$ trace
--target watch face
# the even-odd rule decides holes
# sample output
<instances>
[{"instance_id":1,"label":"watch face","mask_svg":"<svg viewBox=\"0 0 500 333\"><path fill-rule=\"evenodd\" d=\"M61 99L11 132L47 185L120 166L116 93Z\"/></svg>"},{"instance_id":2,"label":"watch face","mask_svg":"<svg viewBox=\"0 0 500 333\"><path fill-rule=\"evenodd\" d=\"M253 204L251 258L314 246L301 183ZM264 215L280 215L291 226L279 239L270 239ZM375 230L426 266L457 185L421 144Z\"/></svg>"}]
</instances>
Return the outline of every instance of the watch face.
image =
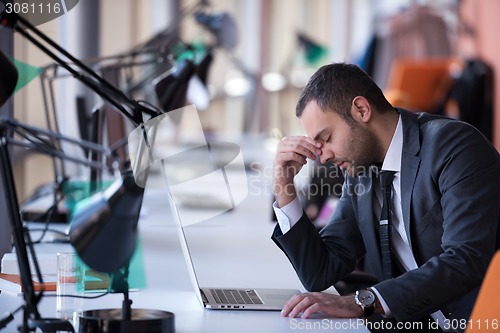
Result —
<instances>
[{"instance_id":1,"label":"watch face","mask_svg":"<svg viewBox=\"0 0 500 333\"><path fill-rule=\"evenodd\" d=\"M356 293L356 298L360 305L367 306L372 305L375 301L375 297L374 293L368 290L361 290Z\"/></svg>"}]
</instances>

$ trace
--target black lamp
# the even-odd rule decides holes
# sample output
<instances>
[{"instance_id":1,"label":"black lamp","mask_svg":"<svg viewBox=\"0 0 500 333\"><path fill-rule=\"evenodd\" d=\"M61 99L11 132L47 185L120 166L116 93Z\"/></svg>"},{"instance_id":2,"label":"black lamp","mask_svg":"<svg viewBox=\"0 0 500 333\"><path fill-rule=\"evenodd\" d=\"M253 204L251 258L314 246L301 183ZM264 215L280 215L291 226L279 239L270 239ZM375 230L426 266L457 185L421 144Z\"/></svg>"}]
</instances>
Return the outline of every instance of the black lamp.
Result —
<instances>
[{"instance_id":1,"label":"black lamp","mask_svg":"<svg viewBox=\"0 0 500 333\"><path fill-rule=\"evenodd\" d=\"M230 15L226 13L214 14L208 14L203 12L199 12L194 15L197 22L198 23L208 29L215 37L217 46L220 46L230 50L234 49L236 46L238 41L238 37L236 25L234 21Z\"/></svg>"},{"instance_id":2,"label":"black lamp","mask_svg":"<svg viewBox=\"0 0 500 333\"><path fill-rule=\"evenodd\" d=\"M196 72L202 83L206 86L207 84L208 79L209 69L213 60L213 56L211 50L209 50L205 56L200 62L197 67L197 68Z\"/></svg>"},{"instance_id":3,"label":"black lamp","mask_svg":"<svg viewBox=\"0 0 500 333\"><path fill-rule=\"evenodd\" d=\"M4 117L0 121L0 174L6 199L8 214L12 230L13 240L19 268L23 293L24 304L12 313L10 313L0 319L0 330L14 319L14 314L21 309L24 309L22 324L19 329L21 333L26 333L39 329L43 332L54 332L59 331L74 332L74 328L69 321L55 318L43 318L38 311L38 304L42 297L44 291L37 293L34 289L28 253L32 256L34 262L36 263L36 255L29 237L29 234L25 232L20 216L16 190L13 177L12 166L8 146L8 127ZM2 68L2 72L0 76L0 107L4 104L13 92L16 85L18 76L17 71L14 66L2 52L0 52L0 68ZM35 264L35 270L39 280L43 281L38 265Z\"/></svg>"},{"instance_id":4,"label":"black lamp","mask_svg":"<svg viewBox=\"0 0 500 333\"><path fill-rule=\"evenodd\" d=\"M110 291L114 293L124 293L124 298L121 309L105 309L84 311L80 318L79 328L81 332L174 332L174 316L171 312L147 309L131 309L132 302L129 298L128 271L129 263L136 247L138 232L137 224L142 203L144 188L137 186L131 171L126 171L122 176L122 180L117 180L104 191L94 194L76 210L71 223L69 234L71 243L82 260L91 268L97 271L112 274Z\"/></svg>"},{"instance_id":5,"label":"black lamp","mask_svg":"<svg viewBox=\"0 0 500 333\"><path fill-rule=\"evenodd\" d=\"M121 309L110 309L87 311L81 319L80 332L85 326L85 332L174 332L174 316L171 312L142 309L131 309L131 302L128 296L128 262L136 244L137 232L137 222L142 201L143 191L138 189L130 175L125 174L110 190L101 196L91 197L88 206L82 207L75 217L75 225L71 232L72 243L85 263L91 267L98 267L105 272L111 272L116 275L111 287L111 292L123 292L125 298ZM130 98L54 42L26 20L14 13L0 12L0 23L15 30L53 59L75 77L113 106L136 125L143 125L143 115L154 117L162 113ZM33 287L22 225L16 200L10 200L12 204L10 208L15 247L18 255L25 300L25 313L22 327L24 332L32 331L33 325L44 326L45 322L38 312L37 305L43 294L36 294ZM66 321L51 320L46 332L54 332L60 330L73 331L73 327ZM12 174L11 166L5 141L2 138L0 150L2 167ZM9 172L2 172L7 192L16 197L13 179L6 176ZM107 258L95 261L95 253L99 259L109 247L101 247L113 239L122 241L114 243L121 246L110 249ZM71 66L56 54L61 54L72 62ZM4 84L6 92L10 89L11 82ZM95 208L99 206L99 214L93 215ZM115 271L116 266L121 266L123 270ZM5 132L2 126L0 126L2 137ZM124 216L117 213L127 212Z\"/></svg>"},{"instance_id":6,"label":"black lamp","mask_svg":"<svg viewBox=\"0 0 500 333\"><path fill-rule=\"evenodd\" d=\"M189 60L182 60L176 67L173 72L168 74L154 82L155 90L157 96L160 104L165 112L171 111L183 107L189 80L195 72L195 64Z\"/></svg>"},{"instance_id":7,"label":"black lamp","mask_svg":"<svg viewBox=\"0 0 500 333\"><path fill-rule=\"evenodd\" d=\"M173 313L154 310L132 309L128 294L128 262L136 247L137 233L137 225L144 189L137 186L131 172L126 172L122 178L114 182L106 191L97 193L75 215L71 230L71 241L82 260L95 270L113 275L110 291L116 293L122 293L126 296L121 310L88 310L80 320L85 332L120 332L121 325L128 327L135 327L134 332L172 332L174 326ZM65 154L52 146L45 138L52 137L105 153L105 149L92 143L74 140L46 130L23 124L9 117L0 117L0 174L7 206L7 215L10 222L19 266L24 299L24 311L22 332L28 332L38 328L44 332L65 331L73 332L73 326L67 321L55 318L42 318L36 306L42 298L44 292L36 293L31 280L32 274L28 258L28 251L37 263L36 256L29 235L23 226L19 213L19 209L8 148L8 144L17 145L35 150L59 158L83 164L93 168L104 168L105 164L79 159ZM0 50L0 66L13 75L0 77L1 89L12 92L13 89L4 87L16 86L17 71ZM8 324L17 310L0 320L0 329ZM10 131L20 134L28 143L11 138ZM34 265L39 280L43 282L38 265Z\"/></svg>"},{"instance_id":8,"label":"black lamp","mask_svg":"<svg viewBox=\"0 0 500 333\"><path fill-rule=\"evenodd\" d=\"M91 268L97 271L110 274L116 273L121 268L127 264L136 247L137 233L137 224L141 207L144 189L136 185L131 172L125 172L120 179L111 184L106 190L94 194L79 206L72 219L69 231L70 241L82 260Z\"/></svg>"}]
</instances>

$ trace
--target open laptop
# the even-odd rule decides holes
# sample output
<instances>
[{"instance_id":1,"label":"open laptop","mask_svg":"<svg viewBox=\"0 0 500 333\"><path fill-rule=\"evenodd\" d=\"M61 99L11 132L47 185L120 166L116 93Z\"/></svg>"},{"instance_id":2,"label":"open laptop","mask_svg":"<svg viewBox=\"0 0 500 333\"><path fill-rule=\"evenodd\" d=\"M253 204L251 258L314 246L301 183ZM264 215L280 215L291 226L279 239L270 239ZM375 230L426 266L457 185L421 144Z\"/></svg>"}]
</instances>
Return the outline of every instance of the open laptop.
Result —
<instances>
[{"instance_id":1,"label":"open laptop","mask_svg":"<svg viewBox=\"0 0 500 333\"><path fill-rule=\"evenodd\" d=\"M199 300L203 307L207 309L234 310L263 310L280 311L284 305L293 295L301 293L298 289L267 289L263 288L249 289L219 288L200 288L194 266L189 250L187 242L180 218L172 198L169 199L174 217L177 224L176 228L192 284Z\"/></svg>"}]
</instances>

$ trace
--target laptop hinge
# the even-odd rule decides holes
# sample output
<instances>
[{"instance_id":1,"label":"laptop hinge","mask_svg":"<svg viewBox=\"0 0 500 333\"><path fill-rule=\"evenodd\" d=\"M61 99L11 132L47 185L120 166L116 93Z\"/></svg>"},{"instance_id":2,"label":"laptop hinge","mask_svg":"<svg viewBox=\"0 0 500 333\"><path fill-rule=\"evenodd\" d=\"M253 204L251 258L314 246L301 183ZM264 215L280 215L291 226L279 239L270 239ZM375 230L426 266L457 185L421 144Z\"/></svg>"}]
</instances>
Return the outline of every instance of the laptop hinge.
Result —
<instances>
[{"instance_id":1,"label":"laptop hinge","mask_svg":"<svg viewBox=\"0 0 500 333\"><path fill-rule=\"evenodd\" d=\"M201 294L203 303L205 304L208 303L208 300L203 290L201 288L200 290Z\"/></svg>"}]
</instances>

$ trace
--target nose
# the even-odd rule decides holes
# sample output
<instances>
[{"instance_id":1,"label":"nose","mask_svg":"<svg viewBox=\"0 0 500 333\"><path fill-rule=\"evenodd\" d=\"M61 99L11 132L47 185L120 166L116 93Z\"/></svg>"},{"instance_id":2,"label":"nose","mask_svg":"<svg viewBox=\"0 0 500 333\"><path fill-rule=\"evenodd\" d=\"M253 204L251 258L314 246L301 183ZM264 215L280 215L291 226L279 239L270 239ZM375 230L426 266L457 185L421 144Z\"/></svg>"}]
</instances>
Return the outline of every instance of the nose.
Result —
<instances>
[{"instance_id":1,"label":"nose","mask_svg":"<svg viewBox=\"0 0 500 333\"><path fill-rule=\"evenodd\" d=\"M320 162L323 164L327 163L329 161L335 157L333 156L335 156L333 152L329 150L325 150L323 149L320 156Z\"/></svg>"}]
</instances>

